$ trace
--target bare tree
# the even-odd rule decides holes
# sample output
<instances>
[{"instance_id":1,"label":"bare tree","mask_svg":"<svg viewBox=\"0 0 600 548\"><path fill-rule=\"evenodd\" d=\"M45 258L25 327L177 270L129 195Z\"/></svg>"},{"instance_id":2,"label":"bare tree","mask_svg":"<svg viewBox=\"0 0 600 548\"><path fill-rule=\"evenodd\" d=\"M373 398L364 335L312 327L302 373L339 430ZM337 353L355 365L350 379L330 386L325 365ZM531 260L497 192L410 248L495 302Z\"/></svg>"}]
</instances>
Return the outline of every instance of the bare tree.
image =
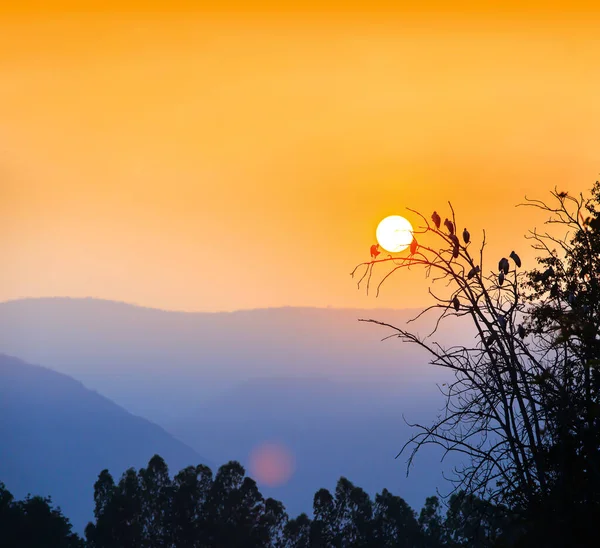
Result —
<instances>
[{"instance_id":1,"label":"bare tree","mask_svg":"<svg viewBox=\"0 0 600 548\"><path fill-rule=\"evenodd\" d=\"M414 424L415 433L399 452L409 451L408 467L421 447L431 443L442 447L444 451L462 453L464 464L455 470L454 488L526 512L560 502L564 506L578 497L584 505L598 498L598 480L591 481L592 463L598 464L598 437L590 434L598 431L600 379L594 373L599 358L600 226L599 218L600 184L596 182L591 198L573 197L564 192L552 191L553 205L532 199L521 205L539 208L549 214L548 224L564 229L564 235L533 231L528 235L539 254L539 270L521 271L521 260L514 250L494 259L490 267L484 262L485 230L478 248L467 230L460 232L454 210L449 202L450 218L443 223L435 211L430 220L411 209L422 221L408 256L388 256L359 264L351 274L358 277L358 287L372 288L374 267L390 266L377 285L377 294L388 278L403 268L421 267L432 283L428 291L436 301L410 322L428 313L437 313L434 331L424 338L407 329L371 319L360 320L382 325L394 331L390 336L420 346L429 353L430 363L454 371L454 381L441 388L445 395L445 409L432 425ZM434 340L441 323L459 316L469 320L473 335L472 344L446 347ZM584 475L583 480L593 492L584 497L566 476L577 470ZM586 461L574 465L573 458Z\"/></svg>"}]
</instances>

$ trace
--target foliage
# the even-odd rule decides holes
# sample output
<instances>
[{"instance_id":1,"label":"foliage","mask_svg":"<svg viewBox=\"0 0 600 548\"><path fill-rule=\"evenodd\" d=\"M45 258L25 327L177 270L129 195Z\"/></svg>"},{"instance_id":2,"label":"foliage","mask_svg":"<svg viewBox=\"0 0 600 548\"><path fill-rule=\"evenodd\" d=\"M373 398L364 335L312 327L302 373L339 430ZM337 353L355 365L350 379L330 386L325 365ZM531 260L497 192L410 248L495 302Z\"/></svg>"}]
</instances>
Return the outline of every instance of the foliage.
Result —
<instances>
[{"instance_id":1,"label":"foliage","mask_svg":"<svg viewBox=\"0 0 600 548\"><path fill-rule=\"evenodd\" d=\"M423 313L439 311L434 334L441 323L454 317L470 321L474 342L446 347L403 328L371 320L393 329L396 337L428 350L432 364L452 370L456 379L445 388L446 404L443 414L433 425L415 425L416 433L402 450L412 447L408 465L422 446L431 443L443 447L445 451L463 453L465 465L455 471L455 489L465 491L463 502L476 495L496 508L505 508L504 517L512 523L510 534L521 539L510 541L555 546L584 543L600 513L600 183L596 182L589 197L571 197L567 192L552 191L553 204L528 199L524 205L536 207L549 214L548 225L567 234L531 231L529 237L538 253L538 268L523 272L520 257L514 250L494 260L488 271L484 263L485 231L476 251L469 231L460 231L451 205L451 218L442 223L437 211L431 217L431 223L425 218L408 256L377 258L356 267L364 270L358 286L366 279L368 291L376 263L392 265L376 289L397 270L420 265L433 282L444 281L446 290L430 292L437 301ZM485 539L499 539L497 516L482 523ZM471 526L469 535L479 536Z\"/></svg>"},{"instance_id":2,"label":"foliage","mask_svg":"<svg viewBox=\"0 0 600 548\"><path fill-rule=\"evenodd\" d=\"M367 493L343 477L339 479L334 494L323 488L314 495L313 520L304 513L290 520L282 503L270 498L264 499L251 478L246 477L242 466L234 461L221 466L214 477L209 468L203 465L185 468L170 480L165 462L158 456L154 456L147 467L137 473L132 469L126 471L116 485L107 470L101 472L95 485L95 521L86 528L87 545L94 548L135 546L146 547L182 547L339 548L420 548L443 546L443 538L451 537L440 514L440 504L436 497L429 498L418 519L406 502L385 489L372 500ZM466 528L457 514L452 526Z\"/></svg>"},{"instance_id":3,"label":"foliage","mask_svg":"<svg viewBox=\"0 0 600 548\"><path fill-rule=\"evenodd\" d=\"M28 495L23 501L15 501L13 496L0 481L0 545L4 548L80 548L84 546L84 541L72 532L72 527L68 519L64 516L59 508L53 508L51 499Z\"/></svg>"}]
</instances>

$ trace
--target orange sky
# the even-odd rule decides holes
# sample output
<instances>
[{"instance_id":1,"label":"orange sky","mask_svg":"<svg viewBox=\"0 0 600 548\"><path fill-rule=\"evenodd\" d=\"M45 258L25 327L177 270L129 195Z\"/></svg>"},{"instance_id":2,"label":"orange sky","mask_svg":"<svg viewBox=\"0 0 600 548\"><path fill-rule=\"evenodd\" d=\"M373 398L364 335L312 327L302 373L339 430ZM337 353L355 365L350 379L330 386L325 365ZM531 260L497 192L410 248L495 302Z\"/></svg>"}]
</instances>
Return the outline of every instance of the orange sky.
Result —
<instances>
[{"instance_id":1,"label":"orange sky","mask_svg":"<svg viewBox=\"0 0 600 548\"><path fill-rule=\"evenodd\" d=\"M419 12L386 9L375 13L342 12L332 4L316 14L296 10L278 13L227 4L223 13L190 8L190 3L144 2L145 11L132 3L96 3L95 10L74 12L66 2L36 12L33 1L0 9L0 300L29 296L94 296L171 309L220 310L288 305L410 307L428 303L421 273L403 273L390 282L379 300L358 291L348 272L368 256L377 222L387 214L406 214L406 207L445 214L449 198L477 242L480 228L486 227L491 258L515 248L528 260L525 230L541 223L532 211L513 207L526 195L542 197L555 185L573 192L589 188L600 172L600 14L580 4L575 11L505 8L496 14L492 3L477 13L465 3L455 12L430 4Z\"/></svg>"}]
</instances>

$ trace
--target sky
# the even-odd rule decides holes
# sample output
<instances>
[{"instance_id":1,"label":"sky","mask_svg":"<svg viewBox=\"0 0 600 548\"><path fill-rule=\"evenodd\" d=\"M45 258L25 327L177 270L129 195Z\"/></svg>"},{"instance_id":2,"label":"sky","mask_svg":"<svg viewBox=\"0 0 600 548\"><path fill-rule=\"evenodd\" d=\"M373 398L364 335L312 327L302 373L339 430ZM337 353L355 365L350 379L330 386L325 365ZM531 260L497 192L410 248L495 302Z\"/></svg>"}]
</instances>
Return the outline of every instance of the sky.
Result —
<instances>
[{"instance_id":1,"label":"sky","mask_svg":"<svg viewBox=\"0 0 600 548\"><path fill-rule=\"evenodd\" d=\"M514 207L526 197L545 198L555 186L573 193L589 189L600 173L600 11L575 1L568 10L552 4L470 3L421 3L418 11L403 4L362 3L247 3L158 2L29 2L0 2L0 301L25 297L90 296L174 310L215 311L281 306L412 307L428 304L427 281L420 271L403 272L388 281L378 299L358 289L348 273L368 257L378 221L391 213L404 215L417 227L420 221L406 208L447 216L452 201L460 228L467 226L476 245L486 229L489 256L495 258L517 250L529 268L534 258L524 234L544 221L534 210Z\"/></svg>"}]
</instances>

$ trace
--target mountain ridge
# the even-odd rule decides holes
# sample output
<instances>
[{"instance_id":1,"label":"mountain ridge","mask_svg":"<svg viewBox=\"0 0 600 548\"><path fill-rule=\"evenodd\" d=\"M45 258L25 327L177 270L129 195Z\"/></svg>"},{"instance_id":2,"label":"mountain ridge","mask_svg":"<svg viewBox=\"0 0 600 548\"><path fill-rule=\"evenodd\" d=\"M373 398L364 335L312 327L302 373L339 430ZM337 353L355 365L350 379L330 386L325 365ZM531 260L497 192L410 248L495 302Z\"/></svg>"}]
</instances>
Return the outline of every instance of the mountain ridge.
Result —
<instances>
[{"instance_id":1,"label":"mountain ridge","mask_svg":"<svg viewBox=\"0 0 600 548\"><path fill-rule=\"evenodd\" d=\"M144 466L155 453L161 454L174 472L188 465L204 464L213 465L162 427L127 411L96 391L87 389L84 384L68 376L5 354L0 354L0 437L3 441L2 457L0 461L0 479L16 497L22 497L29 493L52 497L80 531L92 517L93 501L93 485L100 471L107 468L118 477L128 468Z\"/></svg>"}]
</instances>

